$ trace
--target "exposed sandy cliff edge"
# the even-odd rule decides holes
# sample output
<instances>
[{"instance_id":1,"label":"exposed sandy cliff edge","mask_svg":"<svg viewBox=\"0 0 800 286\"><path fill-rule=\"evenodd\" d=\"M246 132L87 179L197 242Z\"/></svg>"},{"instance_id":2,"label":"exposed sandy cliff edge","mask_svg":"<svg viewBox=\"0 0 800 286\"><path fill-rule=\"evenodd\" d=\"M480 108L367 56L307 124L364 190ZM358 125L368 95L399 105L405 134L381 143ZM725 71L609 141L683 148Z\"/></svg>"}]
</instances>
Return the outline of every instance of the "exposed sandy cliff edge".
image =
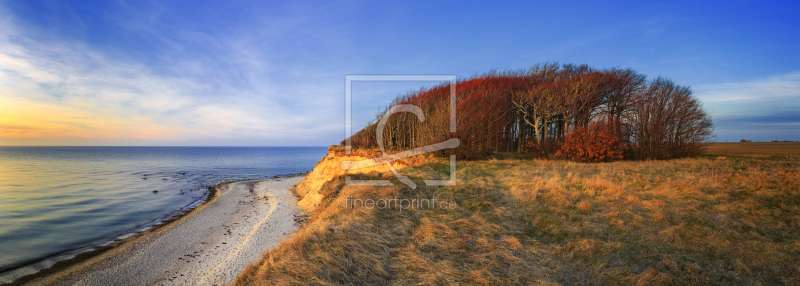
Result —
<instances>
[{"instance_id":1,"label":"exposed sandy cliff edge","mask_svg":"<svg viewBox=\"0 0 800 286\"><path fill-rule=\"evenodd\" d=\"M297 203L305 212L313 212L324 196L319 193L324 184L340 176L356 174L361 174L374 172L391 174L389 168L384 164L353 170L343 170L341 166L344 161L356 161L368 159L377 158L382 155L378 152L360 151L351 152L351 155L346 155L343 148L339 146L329 146L329 152L324 158L320 160L312 171L305 176L301 183L296 186L296 193L302 199ZM418 157L399 160L391 162L392 166L398 171L407 166L419 164L427 160L423 155Z\"/></svg>"}]
</instances>

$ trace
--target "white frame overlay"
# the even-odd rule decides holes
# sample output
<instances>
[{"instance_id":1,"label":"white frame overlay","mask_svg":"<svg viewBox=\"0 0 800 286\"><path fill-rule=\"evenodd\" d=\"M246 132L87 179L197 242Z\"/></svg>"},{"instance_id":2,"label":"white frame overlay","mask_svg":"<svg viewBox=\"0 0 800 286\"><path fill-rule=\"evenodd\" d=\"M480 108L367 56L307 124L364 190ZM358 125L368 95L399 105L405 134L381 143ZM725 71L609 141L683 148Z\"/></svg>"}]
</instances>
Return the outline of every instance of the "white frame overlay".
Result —
<instances>
[{"instance_id":1,"label":"white frame overlay","mask_svg":"<svg viewBox=\"0 0 800 286\"><path fill-rule=\"evenodd\" d=\"M369 82L418 81L430 81L441 82L448 81L450 85L450 132L454 133L456 129L456 75L345 75L345 151L346 155L351 155L352 117L352 82L356 81ZM455 148L461 143L456 137L447 141L414 149L391 155L383 153L384 157L358 161L344 161L340 167L344 170L356 169L385 163L400 181L414 189L417 185L405 176L401 175L389 164L393 161L407 157L444 149ZM450 178L446 180L423 180L426 185L437 186L452 186L456 184L456 155L450 155ZM346 176L346 185L365 186L394 186L390 180L352 180L350 176ZM383 117L387 117L392 113L399 112L392 108ZM413 112L406 109L401 109L400 112ZM409 108L416 108L410 104ZM381 145L382 153L384 151Z\"/></svg>"}]
</instances>

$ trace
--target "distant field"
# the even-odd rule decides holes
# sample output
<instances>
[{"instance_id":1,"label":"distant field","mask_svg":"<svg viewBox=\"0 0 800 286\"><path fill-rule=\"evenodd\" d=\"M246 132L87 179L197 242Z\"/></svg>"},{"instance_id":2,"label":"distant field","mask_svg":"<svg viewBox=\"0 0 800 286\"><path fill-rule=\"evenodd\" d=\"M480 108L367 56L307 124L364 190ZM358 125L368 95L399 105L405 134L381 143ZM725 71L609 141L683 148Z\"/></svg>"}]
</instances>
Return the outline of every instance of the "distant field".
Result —
<instances>
[{"instance_id":1,"label":"distant field","mask_svg":"<svg viewBox=\"0 0 800 286\"><path fill-rule=\"evenodd\" d=\"M727 143L713 143L705 153L705 154L712 155L747 156L757 155L774 156L778 155L790 156L800 156L800 142L751 142L745 143L735 142Z\"/></svg>"}]
</instances>

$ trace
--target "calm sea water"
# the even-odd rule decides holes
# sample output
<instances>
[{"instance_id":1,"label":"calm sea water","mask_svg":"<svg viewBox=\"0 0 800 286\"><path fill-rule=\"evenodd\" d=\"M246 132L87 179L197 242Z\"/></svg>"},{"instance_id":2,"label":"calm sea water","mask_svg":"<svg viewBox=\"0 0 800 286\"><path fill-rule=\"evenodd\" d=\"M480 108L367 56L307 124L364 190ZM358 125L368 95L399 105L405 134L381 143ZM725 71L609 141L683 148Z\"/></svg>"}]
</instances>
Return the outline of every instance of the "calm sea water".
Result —
<instances>
[{"instance_id":1,"label":"calm sea water","mask_svg":"<svg viewBox=\"0 0 800 286\"><path fill-rule=\"evenodd\" d=\"M18 267L62 259L127 234L168 216L204 198L208 191L201 187L222 180L268 177L310 171L327 151L325 147L0 147L0 279L4 274L20 271Z\"/></svg>"}]
</instances>

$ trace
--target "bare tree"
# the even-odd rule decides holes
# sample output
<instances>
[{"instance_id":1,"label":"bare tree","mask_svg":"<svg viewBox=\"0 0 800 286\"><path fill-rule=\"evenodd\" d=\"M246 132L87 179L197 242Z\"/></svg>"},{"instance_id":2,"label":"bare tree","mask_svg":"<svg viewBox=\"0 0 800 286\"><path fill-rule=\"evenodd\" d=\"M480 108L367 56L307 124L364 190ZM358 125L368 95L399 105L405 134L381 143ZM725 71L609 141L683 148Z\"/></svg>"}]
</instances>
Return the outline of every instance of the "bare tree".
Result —
<instances>
[{"instance_id":1,"label":"bare tree","mask_svg":"<svg viewBox=\"0 0 800 286\"><path fill-rule=\"evenodd\" d=\"M640 90L632 104L628 115L630 126L630 137L633 156L638 159L665 159L698 155L702 151L705 145L713 136L713 125L708 114L704 111L699 101L693 96L690 88L676 85L672 81L660 77L650 82L648 88Z\"/></svg>"}]
</instances>

